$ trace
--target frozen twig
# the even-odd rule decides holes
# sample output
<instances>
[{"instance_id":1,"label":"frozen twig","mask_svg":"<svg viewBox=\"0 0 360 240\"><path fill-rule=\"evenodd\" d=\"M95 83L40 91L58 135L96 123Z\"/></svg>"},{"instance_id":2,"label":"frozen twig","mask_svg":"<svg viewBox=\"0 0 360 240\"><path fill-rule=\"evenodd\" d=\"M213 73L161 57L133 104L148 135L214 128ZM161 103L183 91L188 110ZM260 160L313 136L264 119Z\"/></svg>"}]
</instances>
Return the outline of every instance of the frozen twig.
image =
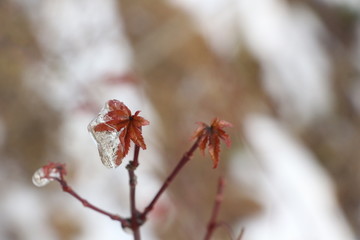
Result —
<instances>
[{"instance_id":1,"label":"frozen twig","mask_svg":"<svg viewBox=\"0 0 360 240\"><path fill-rule=\"evenodd\" d=\"M139 164L139 154L140 148L146 149L146 145L143 138L141 128L149 124L149 121L139 116L140 111L136 111L133 115L125 104L115 99L106 102L105 106L98 116L89 125L89 130L92 134L97 142L101 159L104 165L110 168L114 168L120 165L123 159L129 151L131 142L135 143L134 156L133 160L128 163L127 168L129 176L130 202L130 208L131 216L126 218L110 213L95 206L75 192L67 183L64 177L66 174L65 164L57 163L50 163L37 170L33 176L33 182L36 186L41 187L52 181L56 181L60 183L63 191L68 193L82 203L85 207L89 208L114 220L120 222L123 228L128 228L133 232L134 240L141 240L140 227L145 223L148 215L153 209L160 197L187 163L191 160L194 152L198 148L204 153L206 147L213 161L213 168L217 168L220 157L220 142L225 141L226 145L230 146L230 137L222 128L233 126L228 122L215 118L210 125L201 122L191 139L196 139L192 146L182 157L162 185L151 201L142 212L138 211L136 204L136 195L137 177L135 172ZM217 222L217 216L222 202L223 194L224 179L220 177L215 203L213 209L211 218L208 224L205 240L209 240L213 232L221 223ZM241 239L243 233L242 231L238 239Z\"/></svg>"}]
</instances>

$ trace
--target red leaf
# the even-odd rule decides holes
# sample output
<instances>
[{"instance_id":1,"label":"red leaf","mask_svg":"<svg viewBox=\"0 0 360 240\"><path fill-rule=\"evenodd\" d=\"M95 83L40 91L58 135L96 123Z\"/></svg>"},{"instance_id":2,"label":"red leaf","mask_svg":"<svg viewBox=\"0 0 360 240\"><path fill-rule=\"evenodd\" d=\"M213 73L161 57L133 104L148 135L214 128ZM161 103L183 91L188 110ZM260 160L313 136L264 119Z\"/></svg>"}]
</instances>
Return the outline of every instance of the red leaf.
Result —
<instances>
[{"instance_id":1,"label":"red leaf","mask_svg":"<svg viewBox=\"0 0 360 240\"><path fill-rule=\"evenodd\" d=\"M215 118L210 126L202 122L197 123L200 125L196 131L194 132L193 139L196 138L200 139L199 144L199 148L203 154L208 145L208 150L211 157L213 161L213 168L216 168L218 166L220 149L220 139L224 140L227 146L229 147L231 143L230 136L222 129L225 127L232 127L232 124L226 121Z\"/></svg>"},{"instance_id":2,"label":"red leaf","mask_svg":"<svg viewBox=\"0 0 360 240\"><path fill-rule=\"evenodd\" d=\"M129 150L131 141L142 148L142 149L146 149L146 145L143 139L141 127L149 124L149 121L139 116L140 111L138 111L132 116L130 111L125 104L117 100L111 100L107 103L109 107L109 112L105 114L106 121L95 126L94 130L98 132L107 131L116 131L120 132L119 137L120 142L118 148L116 163L114 164L120 165L121 161L127 154Z\"/></svg>"}]
</instances>

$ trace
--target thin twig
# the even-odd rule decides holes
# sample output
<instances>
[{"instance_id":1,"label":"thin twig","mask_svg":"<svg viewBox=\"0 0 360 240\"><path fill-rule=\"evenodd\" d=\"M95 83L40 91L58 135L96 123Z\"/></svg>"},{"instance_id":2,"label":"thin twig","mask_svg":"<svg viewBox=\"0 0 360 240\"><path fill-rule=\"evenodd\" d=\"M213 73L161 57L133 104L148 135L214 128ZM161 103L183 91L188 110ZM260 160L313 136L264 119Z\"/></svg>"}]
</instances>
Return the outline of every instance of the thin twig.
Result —
<instances>
[{"instance_id":1,"label":"thin twig","mask_svg":"<svg viewBox=\"0 0 360 240\"><path fill-rule=\"evenodd\" d=\"M218 225L217 220L217 219L222 201L223 201L223 191L225 182L223 177L220 177L218 182L217 193L215 198L215 202L213 207L212 214L210 218L209 222L207 226L207 230L205 234L204 240L210 240L211 236L212 236L213 232Z\"/></svg>"},{"instance_id":2,"label":"thin twig","mask_svg":"<svg viewBox=\"0 0 360 240\"><path fill-rule=\"evenodd\" d=\"M197 139L188 152L185 153L173 170L167 178L153 199L150 203L145 209L143 213L141 215L141 220L142 218L144 222L145 221L148 213L152 210L154 206L160 197L170 184L177 175L178 173L183 167L192 157L194 151L198 148L201 138L202 137L198 138Z\"/></svg>"},{"instance_id":3,"label":"thin twig","mask_svg":"<svg viewBox=\"0 0 360 240\"><path fill-rule=\"evenodd\" d=\"M129 223L128 220L117 215L113 214L112 214L97 207L90 203L79 195L68 185L66 181L63 177L63 175L61 175L60 178L54 178L55 180L59 182L62 187L62 189L63 191L68 193L72 196L74 197L82 203L84 207L90 208L91 209L99 213L107 216L113 220L118 221L122 224L123 227L129 227Z\"/></svg>"},{"instance_id":4,"label":"thin twig","mask_svg":"<svg viewBox=\"0 0 360 240\"><path fill-rule=\"evenodd\" d=\"M241 230L239 235L237 239L235 240L241 240L244 234L245 230L244 226Z\"/></svg>"},{"instance_id":5,"label":"thin twig","mask_svg":"<svg viewBox=\"0 0 360 240\"><path fill-rule=\"evenodd\" d=\"M231 227L228 223L224 222L221 221L221 222L218 221L216 225L216 228L221 227L223 227L228 235L229 237L229 239L234 239L234 233Z\"/></svg>"},{"instance_id":6,"label":"thin twig","mask_svg":"<svg viewBox=\"0 0 360 240\"><path fill-rule=\"evenodd\" d=\"M137 209L136 208L136 194L137 176L135 175L135 171L139 164L138 159L140 147L137 145L135 145L134 154L134 159L128 163L127 167L129 175L130 196L131 221L131 228L133 232L134 238L134 240L139 240L141 239L140 234L140 230L139 228L142 223L139 218L139 213Z\"/></svg>"}]
</instances>

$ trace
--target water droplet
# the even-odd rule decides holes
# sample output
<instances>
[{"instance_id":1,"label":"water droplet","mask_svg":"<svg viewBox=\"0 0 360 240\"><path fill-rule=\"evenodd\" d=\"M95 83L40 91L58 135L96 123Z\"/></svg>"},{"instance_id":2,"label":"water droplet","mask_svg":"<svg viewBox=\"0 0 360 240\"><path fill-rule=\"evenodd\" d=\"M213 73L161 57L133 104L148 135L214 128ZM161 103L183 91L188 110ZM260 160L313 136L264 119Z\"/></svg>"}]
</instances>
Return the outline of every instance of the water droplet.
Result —
<instances>
[{"instance_id":1,"label":"water droplet","mask_svg":"<svg viewBox=\"0 0 360 240\"><path fill-rule=\"evenodd\" d=\"M104 108L100 112L98 116L90 122L88 126L88 130L91 134L97 145L100 157L103 164L104 165L109 168L115 168L120 165L122 159L118 159L118 155L119 147L121 146L119 138L121 131L119 132L115 129L112 131L95 131L94 129L98 124L106 122L105 116L109 111L109 107L107 103Z\"/></svg>"},{"instance_id":2,"label":"water droplet","mask_svg":"<svg viewBox=\"0 0 360 240\"><path fill-rule=\"evenodd\" d=\"M38 187L42 187L46 185L53 180L48 178L45 178L45 174L43 168L40 168L33 174L32 181L34 185Z\"/></svg>"}]
</instances>

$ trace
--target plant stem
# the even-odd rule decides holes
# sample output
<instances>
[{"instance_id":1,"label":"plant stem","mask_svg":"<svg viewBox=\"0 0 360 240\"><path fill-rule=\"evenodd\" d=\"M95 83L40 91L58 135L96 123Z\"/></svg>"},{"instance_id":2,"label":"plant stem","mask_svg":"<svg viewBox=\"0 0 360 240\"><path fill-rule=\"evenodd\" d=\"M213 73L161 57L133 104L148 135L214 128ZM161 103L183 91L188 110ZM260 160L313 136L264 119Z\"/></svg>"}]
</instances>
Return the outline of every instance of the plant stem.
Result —
<instances>
[{"instance_id":1,"label":"plant stem","mask_svg":"<svg viewBox=\"0 0 360 240\"><path fill-rule=\"evenodd\" d=\"M173 170L167 178L153 199L150 203L145 209L143 213L141 215L141 220L142 218L144 222L145 221L148 213L152 210L154 206L160 197L170 184L177 175L178 173L183 167L191 158L194 152L197 148L201 139L201 137L199 137L192 146L189 151L185 153Z\"/></svg>"},{"instance_id":2,"label":"plant stem","mask_svg":"<svg viewBox=\"0 0 360 240\"><path fill-rule=\"evenodd\" d=\"M79 195L69 186L68 185L66 181L63 177L62 174L60 178L55 178L55 180L59 182L62 187L62 189L63 191L68 193L74 197L82 203L84 207L90 208L91 209L99 213L107 216L113 220L118 221L122 224L123 227L125 227L129 226L129 224L127 220L117 215L113 214L112 214L101 209L88 202L87 200L83 198Z\"/></svg>"},{"instance_id":3,"label":"plant stem","mask_svg":"<svg viewBox=\"0 0 360 240\"><path fill-rule=\"evenodd\" d=\"M245 230L246 229L242 228L238 237L237 240L241 240L244 234Z\"/></svg>"},{"instance_id":4,"label":"plant stem","mask_svg":"<svg viewBox=\"0 0 360 240\"><path fill-rule=\"evenodd\" d=\"M207 230L205 235L204 240L210 240L211 236L212 236L213 232L218 225L217 220L218 215L223 198L223 191L225 182L223 178L224 177L220 177L218 182L217 193L215 198L215 202L213 208L211 217L207 226Z\"/></svg>"},{"instance_id":5,"label":"plant stem","mask_svg":"<svg viewBox=\"0 0 360 240\"><path fill-rule=\"evenodd\" d=\"M138 159L140 147L137 145L135 145L134 154L134 159L128 163L127 167L129 175L130 196L131 222L131 228L133 232L134 240L139 240L141 239L140 234L140 230L139 228L142 223L140 220L138 211L136 208L136 192L137 178L135 174L135 171L139 164Z\"/></svg>"}]
</instances>

